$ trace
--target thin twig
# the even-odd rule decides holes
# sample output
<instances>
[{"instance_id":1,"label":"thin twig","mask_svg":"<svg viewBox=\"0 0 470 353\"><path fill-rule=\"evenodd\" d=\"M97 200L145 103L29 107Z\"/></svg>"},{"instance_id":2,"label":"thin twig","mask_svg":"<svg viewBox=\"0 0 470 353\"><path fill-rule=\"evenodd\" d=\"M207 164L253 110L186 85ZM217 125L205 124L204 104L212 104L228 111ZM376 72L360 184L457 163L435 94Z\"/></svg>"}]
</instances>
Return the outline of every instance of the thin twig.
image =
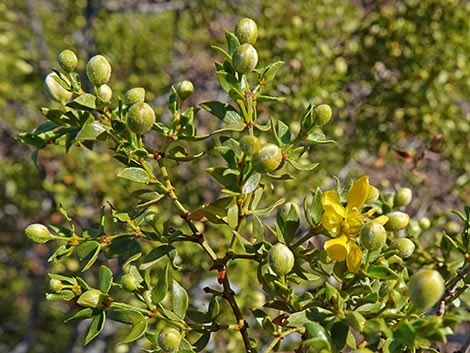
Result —
<instances>
[{"instance_id":1,"label":"thin twig","mask_svg":"<svg viewBox=\"0 0 470 353\"><path fill-rule=\"evenodd\" d=\"M455 293L460 281L464 279L470 272L470 264L466 264L464 267L459 270L455 278L451 281L449 283L439 303L438 308L436 314L438 316L442 316L445 314L447 301L448 302L453 299Z\"/></svg>"}]
</instances>

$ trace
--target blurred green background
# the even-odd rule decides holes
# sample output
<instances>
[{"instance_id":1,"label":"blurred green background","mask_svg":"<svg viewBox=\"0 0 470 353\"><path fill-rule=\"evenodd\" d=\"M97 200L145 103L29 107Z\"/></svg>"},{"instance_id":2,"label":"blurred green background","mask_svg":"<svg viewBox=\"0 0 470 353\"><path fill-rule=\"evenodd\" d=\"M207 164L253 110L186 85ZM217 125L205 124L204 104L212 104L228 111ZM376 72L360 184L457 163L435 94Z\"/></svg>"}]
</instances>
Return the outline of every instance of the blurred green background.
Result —
<instances>
[{"instance_id":1,"label":"blurred green background","mask_svg":"<svg viewBox=\"0 0 470 353\"><path fill-rule=\"evenodd\" d=\"M85 349L80 349L83 327L62 322L73 309L63 304L46 302L43 294L47 289L48 258L53 248L34 245L23 236L23 229L28 223L61 221L56 208L62 203L81 226L93 225L101 206L108 202L125 209L128 185L115 179L114 161L105 154L72 149L65 161L62 151L52 149L41 151L37 168L31 160L32 149L15 141L18 132L31 130L44 120L39 109L47 104L41 81L56 65L56 54L67 47L79 55L81 73L88 58L97 53L106 54L113 67L111 84L115 99L132 86L146 87L148 100L160 115L164 113L166 94L171 85L182 79L193 80L196 90L191 103L224 98L215 79L213 61L221 59L209 46L224 43L224 30L232 30L240 17L252 17L259 25L259 38L257 45L261 66L279 59L286 62L270 92L285 96L287 105L269 105L269 113L287 122L298 122L308 102L331 104L335 116L324 132L339 143L319 148L315 158L322 166L304 180L310 188L331 183L331 175L337 175L341 180L369 173L372 183L390 191L403 186L413 187L415 196L411 212L416 219L428 215L436 226L449 226L444 220L452 209L468 204L470 189L470 55L470 3L466 0L382 0L238 1L194 0L167 1L31 0L5 0L0 5L0 265L0 352L111 352L134 352L137 348L124 346L115 347L105 331L103 338ZM187 188L198 191L202 179L191 177ZM72 273L78 270L76 262L70 261L60 266ZM195 197L186 201L193 205L201 199ZM299 194L293 189L285 192L294 196Z\"/></svg>"}]
</instances>

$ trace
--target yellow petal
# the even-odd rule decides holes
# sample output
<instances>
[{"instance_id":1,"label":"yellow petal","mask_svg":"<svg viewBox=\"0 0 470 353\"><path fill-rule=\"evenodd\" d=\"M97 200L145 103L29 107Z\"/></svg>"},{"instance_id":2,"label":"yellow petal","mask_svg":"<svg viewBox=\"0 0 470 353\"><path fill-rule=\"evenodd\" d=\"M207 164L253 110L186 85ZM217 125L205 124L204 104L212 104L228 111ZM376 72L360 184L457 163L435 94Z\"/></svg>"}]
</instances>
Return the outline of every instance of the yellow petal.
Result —
<instances>
[{"instance_id":1,"label":"yellow petal","mask_svg":"<svg viewBox=\"0 0 470 353\"><path fill-rule=\"evenodd\" d=\"M336 261L343 261L347 258L349 250L348 240L346 236L340 236L339 238L331 239L325 242L324 247L326 251L329 258Z\"/></svg>"},{"instance_id":2,"label":"yellow petal","mask_svg":"<svg viewBox=\"0 0 470 353\"><path fill-rule=\"evenodd\" d=\"M357 272L359 271L362 259L362 253L360 249L354 241L350 241L349 244L349 252L347 258L347 267L350 272Z\"/></svg>"},{"instance_id":3,"label":"yellow petal","mask_svg":"<svg viewBox=\"0 0 470 353\"><path fill-rule=\"evenodd\" d=\"M325 191L322 195L321 202L323 207L333 205L339 205L340 203L338 194L333 190L327 190L329 191Z\"/></svg>"},{"instance_id":4,"label":"yellow petal","mask_svg":"<svg viewBox=\"0 0 470 353\"><path fill-rule=\"evenodd\" d=\"M388 217L384 215L377 217L372 220L379 223L382 225L383 225L388 222Z\"/></svg>"},{"instance_id":5,"label":"yellow petal","mask_svg":"<svg viewBox=\"0 0 470 353\"><path fill-rule=\"evenodd\" d=\"M362 207L364 203L368 196L370 186L368 176L362 176L354 182L351 188L348 193L347 198L347 210L350 211L355 210L359 211Z\"/></svg>"}]
</instances>

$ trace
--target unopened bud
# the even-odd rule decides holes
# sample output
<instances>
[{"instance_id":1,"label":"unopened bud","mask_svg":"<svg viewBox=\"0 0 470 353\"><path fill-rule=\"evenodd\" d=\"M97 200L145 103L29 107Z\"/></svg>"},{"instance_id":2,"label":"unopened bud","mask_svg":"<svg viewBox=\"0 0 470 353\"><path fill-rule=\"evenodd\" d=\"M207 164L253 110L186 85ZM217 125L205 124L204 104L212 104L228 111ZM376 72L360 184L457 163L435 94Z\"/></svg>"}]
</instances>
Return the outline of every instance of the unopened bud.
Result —
<instances>
[{"instance_id":1,"label":"unopened bud","mask_svg":"<svg viewBox=\"0 0 470 353\"><path fill-rule=\"evenodd\" d=\"M360 233L360 237L362 245L367 249L372 251L379 250L385 245L387 236L385 228L381 224L377 222L371 221L371 222L364 224L361 229Z\"/></svg>"},{"instance_id":2,"label":"unopened bud","mask_svg":"<svg viewBox=\"0 0 470 353\"><path fill-rule=\"evenodd\" d=\"M406 228L410 220L410 219L409 215L403 212L398 211L394 211L387 214L387 215L389 219L387 223L385 225L385 229L389 231L395 231Z\"/></svg>"},{"instance_id":3,"label":"unopened bud","mask_svg":"<svg viewBox=\"0 0 470 353\"><path fill-rule=\"evenodd\" d=\"M71 50L70 49L66 49L59 53L58 58L58 62L62 69L67 72L72 72L76 69L78 61L77 55Z\"/></svg>"},{"instance_id":4,"label":"unopened bud","mask_svg":"<svg viewBox=\"0 0 470 353\"><path fill-rule=\"evenodd\" d=\"M125 103L127 106L131 106L136 103L144 102L145 100L145 89L142 87L135 87L130 89L126 92L125 99Z\"/></svg>"},{"instance_id":5,"label":"unopened bud","mask_svg":"<svg viewBox=\"0 0 470 353\"><path fill-rule=\"evenodd\" d=\"M412 190L409 188L400 188L396 193L394 197L394 206L397 207L405 206L409 204L411 202L412 198Z\"/></svg>"},{"instance_id":6,"label":"unopened bud","mask_svg":"<svg viewBox=\"0 0 470 353\"><path fill-rule=\"evenodd\" d=\"M94 86L100 86L108 82L110 78L112 69L111 70L111 66L105 57L101 55L96 55L91 58L86 65L86 73L89 80Z\"/></svg>"},{"instance_id":7,"label":"unopened bud","mask_svg":"<svg viewBox=\"0 0 470 353\"><path fill-rule=\"evenodd\" d=\"M96 289L90 289L86 291L78 298L77 303L79 305L86 308L98 309L98 308L102 307L103 303L105 299L105 295L100 291Z\"/></svg>"}]
</instances>

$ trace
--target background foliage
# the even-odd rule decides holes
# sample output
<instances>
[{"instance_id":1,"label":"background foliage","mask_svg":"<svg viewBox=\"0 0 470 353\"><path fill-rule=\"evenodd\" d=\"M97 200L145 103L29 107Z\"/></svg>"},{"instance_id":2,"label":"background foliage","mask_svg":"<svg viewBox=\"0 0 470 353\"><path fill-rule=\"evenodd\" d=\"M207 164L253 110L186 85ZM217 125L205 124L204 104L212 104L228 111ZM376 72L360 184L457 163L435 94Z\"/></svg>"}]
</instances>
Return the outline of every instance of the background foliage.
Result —
<instances>
[{"instance_id":1,"label":"background foliage","mask_svg":"<svg viewBox=\"0 0 470 353\"><path fill-rule=\"evenodd\" d=\"M286 97L291 110L276 112L283 121L299 121L307 102L328 103L334 108L335 120L327 134L341 140L341 144L325 146L317 158L323 165L322 172L304 181L311 188L332 183L326 176L335 174L344 179L362 174L366 168L373 182L394 189L401 185L415 185L415 197L412 211L417 219L427 215L437 227L456 227L442 221L450 209L458 207L470 190L470 169L468 133L470 128L470 81L469 2L462 0L390 1L351 1L329 0L307 1L237 1L224 3L210 0L153 2L129 1L6 0L0 4L0 40L3 49L0 55L0 159L0 302L0 317L5 318L0 325L0 350L16 352L72 352L83 330L80 326L62 325L63 314L71 308L43 300L49 252L32 245L21 233L27 224L44 220L60 220L56 207L62 203L84 227L96 222L99 209L106 201L124 208L130 200L120 199L119 188L128 190L132 185L114 181L113 161L100 152L72 153L65 163L59 162L58 151L41 152L37 169L30 158L31 151L13 140L19 131L29 130L43 120L37 108L46 105L41 82L59 50L70 48L79 53L81 66L95 53L106 53L113 67L114 97L122 96L129 87L138 85L146 88L148 99L160 114L164 114L165 95L170 85L181 79L192 79L196 88L195 101L215 99L221 94L214 79L212 62L217 56L209 44L223 43L223 28L232 28L240 16L256 18L260 31L259 39L260 57L288 61L279 74L280 85L271 89ZM203 176L195 178L190 171L181 170L181 177L194 190L185 201L190 205L212 197L210 186L201 193L200 185L208 185ZM116 348L106 337L87 350L102 344L102 352ZM63 266L72 274L80 269L71 260ZM295 187L285 192L295 198ZM209 120L201 119L201 129Z\"/></svg>"}]
</instances>

